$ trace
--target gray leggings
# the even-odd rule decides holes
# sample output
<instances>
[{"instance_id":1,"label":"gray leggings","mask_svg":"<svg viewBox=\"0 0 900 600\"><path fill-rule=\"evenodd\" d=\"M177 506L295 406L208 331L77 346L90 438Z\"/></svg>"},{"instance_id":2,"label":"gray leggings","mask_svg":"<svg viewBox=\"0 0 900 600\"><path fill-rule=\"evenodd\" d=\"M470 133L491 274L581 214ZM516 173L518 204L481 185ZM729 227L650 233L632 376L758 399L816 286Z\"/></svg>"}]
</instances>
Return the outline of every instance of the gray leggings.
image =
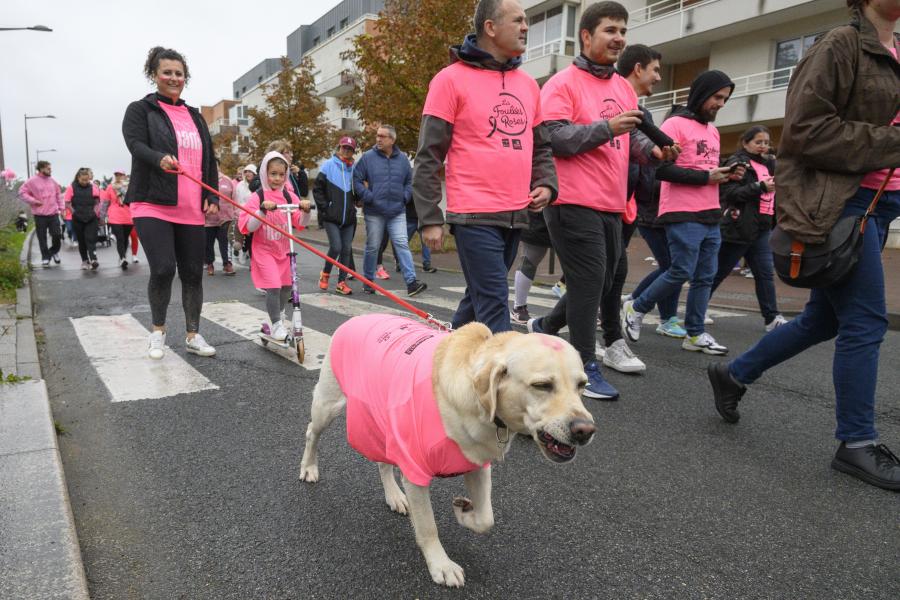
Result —
<instances>
[{"instance_id":1,"label":"gray leggings","mask_svg":"<svg viewBox=\"0 0 900 600\"><path fill-rule=\"evenodd\" d=\"M266 296L266 309L271 321L273 325L279 322L281 318L281 313L286 307L291 294L292 286L284 286L280 288L265 288ZM286 314L286 318L291 316Z\"/></svg>"}]
</instances>

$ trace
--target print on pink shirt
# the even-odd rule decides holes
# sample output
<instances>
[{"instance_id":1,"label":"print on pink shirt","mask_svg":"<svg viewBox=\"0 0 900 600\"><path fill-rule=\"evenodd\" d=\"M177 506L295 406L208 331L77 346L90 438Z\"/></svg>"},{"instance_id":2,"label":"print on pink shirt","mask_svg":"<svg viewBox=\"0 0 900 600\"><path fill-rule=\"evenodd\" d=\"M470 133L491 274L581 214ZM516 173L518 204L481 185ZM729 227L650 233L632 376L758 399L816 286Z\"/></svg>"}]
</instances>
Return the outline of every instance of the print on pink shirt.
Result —
<instances>
[{"instance_id":1,"label":"print on pink shirt","mask_svg":"<svg viewBox=\"0 0 900 600\"><path fill-rule=\"evenodd\" d=\"M518 136L526 131L528 123L527 113L523 104L515 95L507 92L500 92L500 103L493 107L493 114L488 120L492 127L492 129L486 137L492 137L497 130L502 134L510 136ZM520 144L518 149L522 149Z\"/></svg>"}]
</instances>

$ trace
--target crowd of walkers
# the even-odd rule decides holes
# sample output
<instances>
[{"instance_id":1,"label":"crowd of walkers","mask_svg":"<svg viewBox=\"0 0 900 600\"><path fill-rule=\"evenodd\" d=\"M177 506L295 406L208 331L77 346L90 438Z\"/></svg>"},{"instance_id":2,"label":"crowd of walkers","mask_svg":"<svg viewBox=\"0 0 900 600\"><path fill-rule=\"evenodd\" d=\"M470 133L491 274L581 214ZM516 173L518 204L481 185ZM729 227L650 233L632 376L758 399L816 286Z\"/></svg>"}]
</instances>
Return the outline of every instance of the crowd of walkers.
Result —
<instances>
[{"instance_id":1,"label":"crowd of walkers","mask_svg":"<svg viewBox=\"0 0 900 600\"><path fill-rule=\"evenodd\" d=\"M353 137L340 136L334 154L320 165L312 186L287 141L272 142L258 166L245 165L234 179L219 172L206 122L180 98L190 72L183 56L172 49L152 48L143 70L157 90L128 106L122 129L132 160L130 181L121 172L104 191L93 183L90 169L80 169L63 197L45 161L21 191L35 216L43 264L59 263L60 215L68 213L85 269L98 268L95 247L101 210L114 231L121 268L127 269L127 242L136 230L150 266L148 292L153 324L148 353L154 360L164 357L167 313L175 271L180 276L187 351L211 357L216 351L199 333L203 272L213 276L217 245L226 275L234 275L233 259L249 265L254 286L264 293L273 336L285 339L284 313L291 286L286 239L262 222L269 219L303 229L313 209L328 238L328 256L355 269L352 248L360 208L367 233L362 271L369 280L390 278L382 257L389 241L409 297L424 292L409 242L418 231L422 242L422 272L434 272L430 252L443 250L446 225L454 238L466 289L451 322L454 328L479 320L497 334L524 324L530 333L556 335L565 327L587 373L586 397L614 401L620 394L604 377L601 365L630 374L648 370L629 345L639 343L647 314L659 311L658 334L679 340L683 350L721 357L730 350L707 331L709 298L742 259L752 274L765 336L736 359L709 364L710 402L727 423L737 423L743 395L768 369L821 342L836 338L833 373L839 446L831 466L885 489L900 490L900 462L877 437L874 408L879 349L887 328L881 253L889 223L900 215L900 176L886 170L900 165L900 67L895 27L900 11L896 2L848 0L852 21L822 37L797 66L788 88L785 123L778 141L764 125L743 131L737 148L723 148L715 120L734 92L734 82L721 70L702 71L692 82L686 104L673 106L658 128L638 99L652 95L665 57L649 45L625 45L629 12L618 2L602 1L584 7L578 29L580 55L541 86L521 68L529 24L519 0L479 0L474 17L474 32L451 50L451 63L432 78L424 104L414 165L400 149L395 128L383 122L377 129L374 146L363 153ZM848 281L813 290L802 313L790 322L778 311L770 237L774 225L809 245L823 242L840 216L864 214L880 187L884 189L862 241L858 263ZM534 316L528 310L528 296L539 265L551 248L559 258L564 277L554 288L560 299L546 315ZM630 240L637 231L659 266L633 289L625 290ZM331 290L332 264L326 261L317 280L321 291ZM237 211L191 179L204 182L249 211ZM339 269L334 293L353 294L349 276ZM508 276L518 255L513 304L509 304ZM683 285L688 284L683 316L678 314ZM300 207L286 215L277 207L285 203Z\"/></svg>"}]
</instances>

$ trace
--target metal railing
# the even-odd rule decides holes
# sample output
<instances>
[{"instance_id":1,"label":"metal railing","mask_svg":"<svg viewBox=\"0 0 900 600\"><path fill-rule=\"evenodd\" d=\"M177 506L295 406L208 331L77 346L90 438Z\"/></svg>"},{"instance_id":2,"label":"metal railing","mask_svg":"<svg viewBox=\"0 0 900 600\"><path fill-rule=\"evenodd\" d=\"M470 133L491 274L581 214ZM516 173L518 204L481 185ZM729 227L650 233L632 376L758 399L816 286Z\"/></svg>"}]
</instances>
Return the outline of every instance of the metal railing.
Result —
<instances>
[{"instance_id":1,"label":"metal railing","mask_svg":"<svg viewBox=\"0 0 900 600\"><path fill-rule=\"evenodd\" d=\"M735 88L731 98L753 95L783 89L787 87L795 67L793 66L734 78ZM641 104L650 111L656 111L670 108L673 104L684 104L687 100L690 88L682 88L656 94L648 98L641 98Z\"/></svg>"},{"instance_id":2,"label":"metal railing","mask_svg":"<svg viewBox=\"0 0 900 600\"><path fill-rule=\"evenodd\" d=\"M634 26L643 24L697 7L706 4L710 4L719 0L660 0L641 8L630 11L629 16L629 26Z\"/></svg>"},{"instance_id":3,"label":"metal railing","mask_svg":"<svg viewBox=\"0 0 900 600\"><path fill-rule=\"evenodd\" d=\"M349 88L355 86L356 82L356 78L351 71L346 69L336 74L324 79L316 85L316 90L318 95L324 95L338 88L345 87Z\"/></svg>"}]
</instances>

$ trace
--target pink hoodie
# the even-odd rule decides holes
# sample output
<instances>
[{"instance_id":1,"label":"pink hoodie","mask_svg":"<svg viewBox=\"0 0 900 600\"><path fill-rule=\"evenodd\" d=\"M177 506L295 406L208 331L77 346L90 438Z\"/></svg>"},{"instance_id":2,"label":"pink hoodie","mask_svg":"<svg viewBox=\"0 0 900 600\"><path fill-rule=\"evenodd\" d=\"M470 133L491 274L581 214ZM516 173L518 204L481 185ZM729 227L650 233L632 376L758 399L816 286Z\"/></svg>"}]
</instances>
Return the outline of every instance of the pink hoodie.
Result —
<instances>
[{"instance_id":1,"label":"pink hoodie","mask_svg":"<svg viewBox=\"0 0 900 600\"><path fill-rule=\"evenodd\" d=\"M30 206L33 215L47 216L61 213L65 210L65 206L59 184L51 177L38 173L25 182L19 190L19 197Z\"/></svg>"}]
</instances>

